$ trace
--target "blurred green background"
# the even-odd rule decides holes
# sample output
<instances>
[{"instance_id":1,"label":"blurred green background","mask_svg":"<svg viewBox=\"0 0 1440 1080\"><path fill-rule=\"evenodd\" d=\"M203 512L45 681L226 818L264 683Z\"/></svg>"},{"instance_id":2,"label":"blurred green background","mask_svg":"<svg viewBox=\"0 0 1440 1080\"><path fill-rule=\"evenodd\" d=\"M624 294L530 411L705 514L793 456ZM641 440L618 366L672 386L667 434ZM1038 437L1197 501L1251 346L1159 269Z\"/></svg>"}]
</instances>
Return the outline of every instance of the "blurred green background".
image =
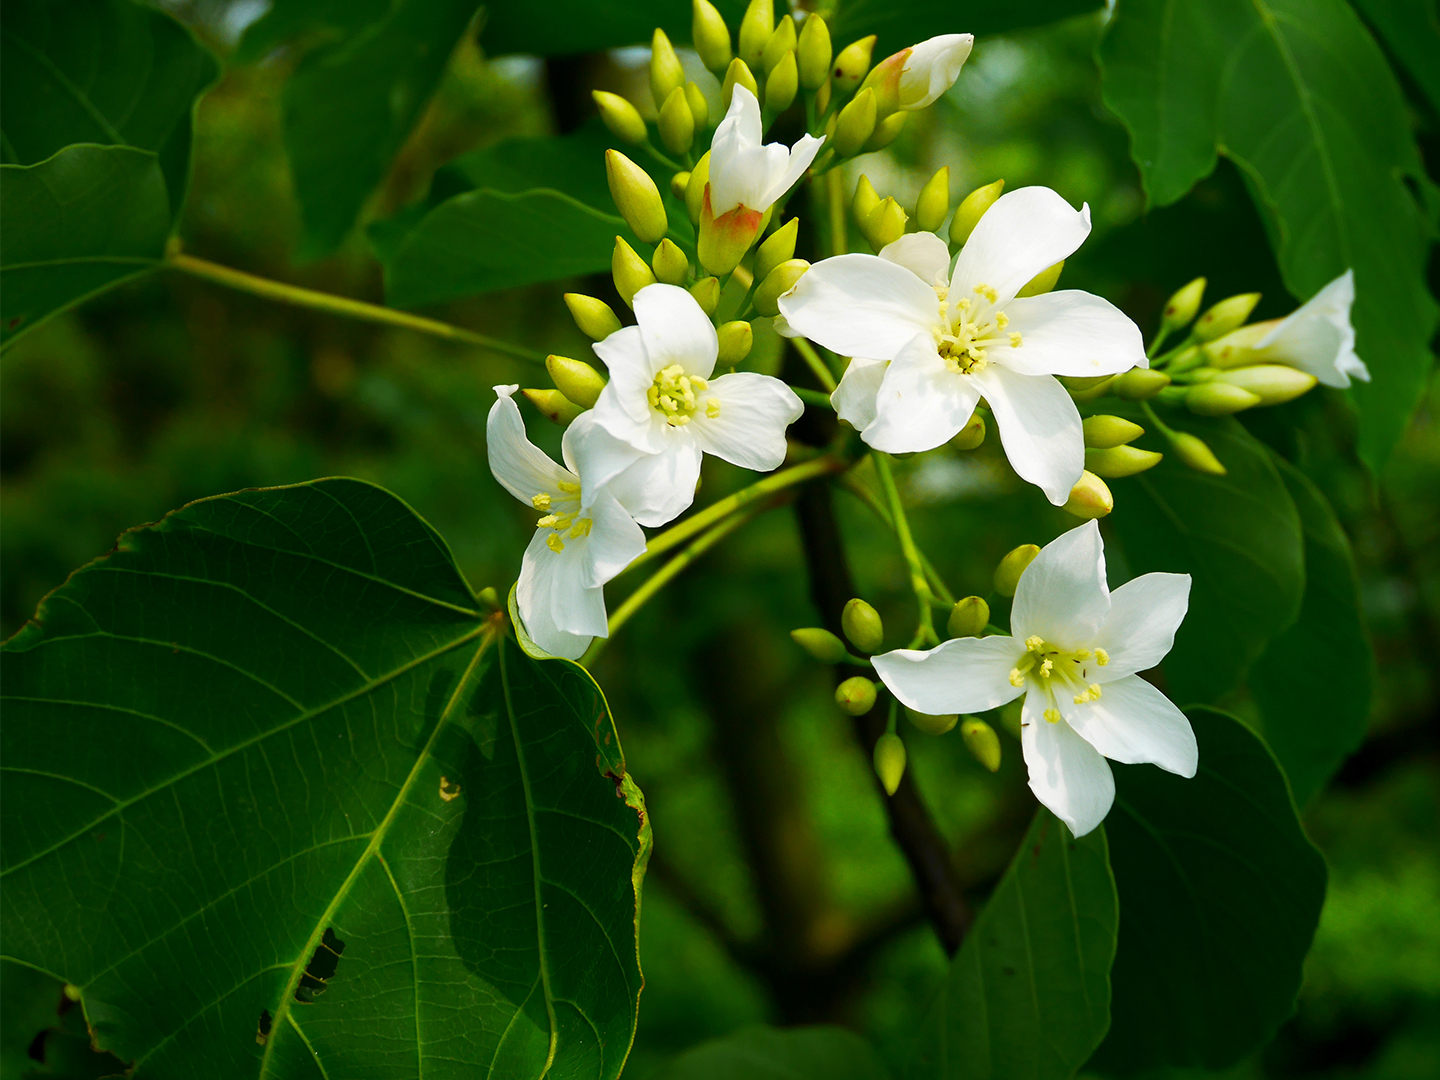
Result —
<instances>
[{"instance_id":1,"label":"blurred green background","mask_svg":"<svg viewBox=\"0 0 1440 1080\"><path fill-rule=\"evenodd\" d=\"M920 915L903 861L889 839L867 762L829 699L828 675L790 645L788 629L813 622L793 515L782 509L756 521L654 600L604 653L597 669L654 820L656 852L644 894L641 1025L628 1075L643 1078L676 1050L753 1020L841 1022L871 1036L885 1054L917 1020L943 973L943 954ZM495 383L548 384L540 369L492 353L272 303L163 271L110 293L28 335L0 361L1 624L8 637L70 570L110 549L118 533L203 495L340 474L367 478L393 490L442 531L475 586L513 581L533 516L499 489L485 465L484 423ZM1227 1076L1416 1079L1440 1072L1440 397L1435 386L1383 476L1371 477L1354 459L1352 419L1342 396L1324 390L1246 421L1315 479L1336 507L1355 548L1378 673L1370 739L1305 816L1331 867L1330 890L1297 1012L1266 1051ZM1014 37L982 39L954 91L910 126L889 153L861 159L856 170L907 205L937 166L950 164L955 195L1002 176L1011 187L1040 182L1093 209L1095 230L1063 280L1114 299L1148 331L1168 293L1198 273L1211 279L1210 297L1261 289L1260 319L1292 308L1242 180L1227 163L1179 204L1147 214L1123 129L1103 110L1093 52L1100 20L1089 16ZM335 257L298 262L299 222L281 143L279 91L293 58L281 49L257 65L232 67L199 106L194 180L180 234L190 253L279 280L380 302L379 267L359 231ZM369 215L384 218L424 193L435 168L459 153L511 137L566 130L584 117L589 87L638 88L642 75L628 54L488 62L472 44L457 51L441 89L374 200ZM903 474L920 540L957 593L986 592L993 563L1018 542L1045 542L1073 522L1012 475L993 441L976 453L919 459ZM913 768L978 898L997 880L1031 808L1015 742L995 777L975 765L956 736L933 738L908 728ZM117 1063L87 1052L83 1033L54 983L6 978L3 1075L103 1076ZM559 298L568 289L608 293L609 281L576 281L490 293L433 314L548 353L587 354ZM908 587L893 541L848 494L834 495L859 588L888 617L907 619ZM168 6L224 57L260 4L196 0ZM1417 105L1413 119L1432 164L1440 152L1438 119ZM707 458L706 495L745 482L739 471ZM560 432L530 412L532 436L554 450Z\"/></svg>"}]
</instances>

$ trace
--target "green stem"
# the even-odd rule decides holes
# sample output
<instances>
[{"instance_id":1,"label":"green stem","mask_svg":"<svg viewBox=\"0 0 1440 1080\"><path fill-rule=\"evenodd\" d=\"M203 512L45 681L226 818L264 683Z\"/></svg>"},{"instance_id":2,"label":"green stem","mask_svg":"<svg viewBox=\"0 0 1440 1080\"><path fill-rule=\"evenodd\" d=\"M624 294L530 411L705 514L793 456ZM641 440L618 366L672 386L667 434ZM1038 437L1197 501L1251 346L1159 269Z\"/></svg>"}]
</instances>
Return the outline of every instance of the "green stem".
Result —
<instances>
[{"instance_id":1,"label":"green stem","mask_svg":"<svg viewBox=\"0 0 1440 1080\"><path fill-rule=\"evenodd\" d=\"M838 385L833 373L814 347L809 341L803 338L792 338L791 342L820 382L827 394L833 392Z\"/></svg>"},{"instance_id":2,"label":"green stem","mask_svg":"<svg viewBox=\"0 0 1440 1080\"><path fill-rule=\"evenodd\" d=\"M1145 400L1140 403L1142 410L1149 421L1163 434L1168 438L1173 439L1177 433L1160 419L1149 401Z\"/></svg>"},{"instance_id":3,"label":"green stem","mask_svg":"<svg viewBox=\"0 0 1440 1080\"><path fill-rule=\"evenodd\" d=\"M828 394L818 391L792 386L791 389L805 404L825 409L834 410Z\"/></svg>"},{"instance_id":4,"label":"green stem","mask_svg":"<svg viewBox=\"0 0 1440 1080\"><path fill-rule=\"evenodd\" d=\"M455 342L483 347L523 360L544 363L543 353L435 320L385 307L271 280L182 253L167 256L166 264L172 268L202 279L263 298L354 319L404 328Z\"/></svg>"},{"instance_id":5,"label":"green stem","mask_svg":"<svg viewBox=\"0 0 1440 1080\"><path fill-rule=\"evenodd\" d=\"M919 610L917 630L911 648L926 644L935 645L939 640L934 628L930 601L932 596L920 554L915 545L892 472L888 456L875 451L872 456L888 504L895 531L910 572L911 582Z\"/></svg>"},{"instance_id":6,"label":"green stem","mask_svg":"<svg viewBox=\"0 0 1440 1080\"><path fill-rule=\"evenodd\" d=\"M848 242L842 172L838 170L832 170L826 176L826 187L829 216L831 256L837 256L847 253Z\"/></svg>"},{"instance_id":7,"label":"green stem","mask_svg":"<svg viewBox=\"0 0 1440 1080\"><path fill-rule=\"evenodd\" d=\"M869 487L851 471L838 478L837 483L867 506L882 522L886 527L893 530L894 525L888 509ZM956 600L927 556L917 547L922 563L933 594L932 603L953 606Z\"/></svg>"},{"instance_id":8,"label":"green stem","mask_svg":"<svg viewBox=\"0 0 1440 1080\"><path fill-rule=\"evenodd\" d=\"M1153 360L1157 351L1172 331L1169 326L1162 324L1157 333L1155 338L1146 350L1146 357Z\"/></svg>"}]
</instances>

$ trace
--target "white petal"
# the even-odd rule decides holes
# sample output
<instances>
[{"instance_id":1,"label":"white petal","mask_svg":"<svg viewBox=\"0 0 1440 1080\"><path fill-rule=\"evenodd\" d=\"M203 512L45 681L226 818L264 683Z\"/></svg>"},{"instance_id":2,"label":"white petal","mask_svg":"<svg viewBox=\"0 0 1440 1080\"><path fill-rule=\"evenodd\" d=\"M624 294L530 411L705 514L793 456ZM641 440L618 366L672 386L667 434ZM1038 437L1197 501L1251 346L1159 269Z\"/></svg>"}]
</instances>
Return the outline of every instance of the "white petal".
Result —
<instances>
[{"instance_id":1,"label":"white petal","mask_svg":"<svg viewBox=\"0 0 1440 1080\"><path fill-rule=\"evenodd\" d=\"M851 360L831 397L831 402L839 418L847 422L858 431L863 432L875 420L877 395L887 369L888 361L857 358Z\"/></svg>"},{"instance_id":2,"label":"white petal","mask_svg":"<svg viewBox=\"0 0 1440 1080\"><path fill-rule=\"evenodd\" d=\"M790 328L841 355L891 359L920 333L932 334L939 322L938 299L932 287L901 266L873 255L850 254L822 260L802 275L795 287L779 298L779 306Z\"/></svg>"},{"instance_id":3,"label":"white petal","mask_svg":"<svg viewBox=\"0 0 1440 1080\"><path fill-rule=\"evenodd\" d=\"M786 429L803 413L803 403L782 380L750 372L736 372L711 381L709 394L704 396L687 429L692 431L697 444L705 451L740 467L767 472L779 467L786 455ZM711 399L719 407L715 416L708 414Z\"/></svg>"},{"instance_id":4,"label":"white petal","mask_svg":"<svg viewBox=\"0 0 1440 1080\"><path fill-rule=\"evenodd\" d=\"M1075 252L1091 230L1088 204L1077 212L1055 191L1039 186L1016 189L1001 196L983 215L958 256L949 293L952 301L971 296L976 285L987 285L996 291L999 304L1008 310L1008 301L1037 274Z\"/></svg>"},{"instance_id":5,"label":"white petal","mask_svg":"<svg viewBox=\"0 0 1440 1080\"><path fill-rule=\"evenodd\" d=\"M1187 778L1194 776L1198 765L1198 746L1190 723L1181 711L1155 687L1136 674L1103 686L1101 698L1080 705L1061 697L1058 703L1062 713L1077 733L1107 758L1126 764L1152 764Z\"/></svg>"},{"instance_id":6,"label":"white petal","mask_svg":"<svg viewBox=\"0 0 1440 1080\"><path fill-rule=\"evenodd\" d=\"M928 285L946 284L949 278L950 256L948 246L938 235L930 232L916 232L906 234L884 247L879 253L879 257L909 269Z\"/></svg>"},{"instance_id":7,"label":"white petal","mask_svg":"<svg viewBox=\"0 0 1440 1080\"><path fill-rule=\"evenodd\" d=\"M601 397L608 402L606 410L617 409L635 424L648 424L650 407L645 396L659 368L653 364L647 355L640 328L636 326L626 326L592 345L594 353L607 365L609 379Z\"/></svg>"},{"instance_id":8,"label":"white petal","mask_svg":"<svg viewBox=\"0 0 1440 1080\"><path fill-rule=\"evenodd\" d=\"M1022 713L1021 748L1029 774L1029 786L1041 804L1066 823L1076 838L1087 834L1102 822L1115 799L1113 774L1103 756L1071 728L1063 719L1053 723L1043 717L1048 701L1041 693L1027 693Z\"/></svg>"},{"instance_id":9,"label":"white petal","mask_svg":"<svg viewBox=\"0 0 1440 1080\"><path fill-rule=\"evenodd\" d=\"M898 92L901 110L915 110L927 107L954 84L964 63L969 56L973 45L973 34L949 34L931 38L914 46L899 79Z\"/></svg>"},{"instance_id":10,"label":"white petal","mask_svg":"<svg viewBox=\"0 0 1440 1080\"><path fill-rule=\"evenodd\" d=\"M981 385L972 377L950 371L936 351L933 340L928 334L921 334L896 356L885 372L877 395L875 420L861 434L868 445L888 453L921 452L941 445L960 431L972 415L981 395Z\"/></svg>"},{"instance_id":11,"label":"white petal","mask_svg":"<svg viewBox=\"0 0 1440 1080\"><path fill-rule=\"evenodd\" d=\"M596 410L592 409L583 413L570 424L562 438L562 456L568 468L580 478L582 507L589 507L601 489L615 477L647 453L616 437L598 422Z\"/></svg>"},{"instance_id":12,"label":"white petal","mask_svg":"<svg viewBox=\"0 0 1440 1080\"><path fill-rule=\"evenodd\" d=\"M1286 363L1315 376L1323 384L1338 388L1349 387L1351 375L1367 382L1371 379L1367 367L1354 352L1355 333L1349 317L1354 298L1353 271L1347 270L1275 327L1256 347L1263 355L1263 359Z\"/></svg>"},{"instance_id":13,"label":"white petal","mask_svg":"<svg viewBox=\"0 0 1440 1080\"><path fill-rule=\"evenodd\" d=\"M712 142L709 180L712 210L716 218L742 204L754 210L764 210L760 205L769 189L782 177L789 160L789 152L780 144L760 145L763 134L759 104L753 94L744 86L735 86L729 110L718 126Z\"/></svg>"},{"instance_id":14,"label":"white petal","mask_svg":"<svg viewBox=\"0 0 1440 1080\"><path fill-rule=\"evenodd\" d=\"M1108 655L1108 664L1095 670L1095 682L1106 683L1155 667L1172 648L1175 634L1187 612L1191 581L1190 574L1148 573L1132 580L1110 594L1110 611L1094 640L1096 646L1105 650Z\"/></svg>"},{"instance_id":15,"label":"white petal","mask_svg":"<svg viewBox=\"0 0 1440 1080\"><path fill-rule=\"evenodd\" d=\"M609 482L605 490L614 497L638 523L647 527L656 527L666 524L688 508L694 500L702 459L702 453L694 438L679 432L667 448L656 454L640 456L635 462Z\"/></svg>"},{"instance_id":16,"label":"white petal","mask_svg":"<svg viewBox=\"0 0 1440 1080\"><path fill-rule=\"evenodd\" d=\"M1018 476L1041 488L1053 505L1064 505L1083 470L1084 448L1082 423L1073 399L1053 377L1022 375L998 364L991 364L970 376L980 387L992 411L1007 458Z\"/></svg>"},{"instance_id":17,"label":"white petal","mask_svg":"<svg viewBox=\"0 0 1440 1080\"><path fill-rule=\"evenodd\" d=\"M1132 320L1103 298L1078 290L1065 290L1028 298L1017 298L1003 307L1009 322L1007 332L1021 334L1021 345L1015 349L1006 344L987 348L987 357L1025 375L1095 376L1148 367L1142 335Z\"/></svg>"},{"instance_id":18,"label":"white petal","mask_svg":"<svg viewBox=\"0 0 1440 1080\"><path fill-rule=\"evenodd\" d=\"M1009 674L1025 651L1024 645L1012 637L953 638L928 651L901 649L873 657L876 673L899 701L915 711L936 715L964 712L981 712L1011 701L1023 691L1010 683Z\"/></svg>"},{"instance_id":19,"label":"white petal","mask_svg":"<svg viewBox=\"0 0 1440 1080\"><path fill-rule=\"evenodd\" d=\"M1019 641L1036 634L1046 641L1065 649L1089 647L1112 607L1106 577L1104 549L1097 523L1092 520L1062 534L1043 548L1021 575L1012 606L1011 631Z\"/></svg>"},{"instance_id":20,"label":"white petal","mask_svg":"<svg viewBox=\"0 0 1440 1080\"><path fill-rule=\"evenodd\" d=\"M616 498L607 491L602 491L588 511L592 524L588 536L566 540L567 546L572 543L581 548L586 565L585 586L592 588L602 586L621 572L645 551L646 539L640 527Z\"/></svg>"},{"instance_id":21,"label":"white petal","mask_svg":"<svg viewBox=\"0 0 1440 1080\"><path fill-rule=\"evenodd\" d=\"M486 433L487 454L491 470L496 479L515 497L528 505L534 496L540 494L557 495L561 481L575 482L577 478L557 464L528 439L521 416L512 396L518 389L518 385L501 385L494 388L498 398L488 413Z\"/></svg>"},{"instance_id":22,"label":"white petal","mask_svg":"<svg viewBox=\"0 0 1440 1080\"><path fill-rule=\"evenodd\" d=\"M693 296L685 289L657 282L636 292L633 305L652 376L666 367L677 364L688 374L708 378L714 368L718 351L718 337L715 327Z\"/></svg>"},{"instance_id":23,"label":"white petal","mask_svg":"<svg viewBox=\"0 0 1440 1080\"><path fill-rule=\"evenodd\" d=\"M767 209L790 189L803 175L817 156L827 137L823 135L818 137L807 134L801 137L788 152L788 158L785 169L774 179L765 194L763 204L751 208L763 211Z\"/></svg>"},{"instance_id":24,"label":"white petal","mask_svg":"<svg viewBox=\"0 0 1440 1080\"><path fill-rule=\"evenodd\" d=\"M551 530L538 528L525 553L516 593L517 605L528 633L539 646L552 654L577 659L595 636L605 636L608 632L603 591L597 588L587 589L583 584L583 554L578 546L567 545L563 552L553 552L546 543Z\"/></svg>"}]
</instances>

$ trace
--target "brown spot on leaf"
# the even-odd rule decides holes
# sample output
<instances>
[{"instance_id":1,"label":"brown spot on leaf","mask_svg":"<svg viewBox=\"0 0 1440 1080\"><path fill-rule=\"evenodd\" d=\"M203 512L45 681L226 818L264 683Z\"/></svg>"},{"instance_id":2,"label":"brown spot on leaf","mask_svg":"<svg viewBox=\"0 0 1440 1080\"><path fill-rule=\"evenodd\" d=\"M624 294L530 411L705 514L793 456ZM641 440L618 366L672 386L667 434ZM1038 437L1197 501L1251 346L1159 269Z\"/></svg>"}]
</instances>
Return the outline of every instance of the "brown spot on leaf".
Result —
<instances>
[{"instance_id":1,"label":"brown spot on leaf","mask_svg":"<svg viewBox=\"0 0 1440 1080\"><path fill-rule=\"evenodd\" d=\"M445 776L441 776L439 784L439 794L443 801L449 802L459 796L461 792L461 785L457 783L453 783Z\"/></svg>"}]
</instances>

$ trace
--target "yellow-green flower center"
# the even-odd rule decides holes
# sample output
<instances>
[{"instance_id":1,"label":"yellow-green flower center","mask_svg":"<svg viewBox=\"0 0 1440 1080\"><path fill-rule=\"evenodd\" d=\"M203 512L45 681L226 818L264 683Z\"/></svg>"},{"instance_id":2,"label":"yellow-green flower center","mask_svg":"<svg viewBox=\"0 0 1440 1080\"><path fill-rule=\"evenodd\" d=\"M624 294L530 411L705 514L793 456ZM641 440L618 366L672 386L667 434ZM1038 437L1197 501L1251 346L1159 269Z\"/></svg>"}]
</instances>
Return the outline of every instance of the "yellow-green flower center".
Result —
<instances>
[{"instance_id":1,"label":"yellow-green flower center","mask_svg":"<svg viewBox=\"0 0 1440 1080\"><path fill-rule=\"evenodd\" d=\"M696 410L703 406L707 417L713 418L719 414L719 402L711 396L702 402L700 397L708 388L708 381L699 376L687 374L680 364L672 364L658 372L651 387L647 391L647 399L651 407L661 414L667 424L673 427L680 427L690 423Z\"/></svg>"},{"instance_id":2,"label":"yellow-green flower center","mask_svg":"<svg viewBox=\"0 0 1440 1080\"><path fill-rule=\"evenodd\" d=\"M1018 332L1004 333L1009 320L1005 313L994 308L998 293L990 286L982 283L973 289L979 300L973 303L970 297L960 298L952 313L948 300L948 286L936 286L940 317L936 332L937 349L948 369L957 374L972 374L985 367L987 348L1007 342L1013 348L1019 348L1023 340Z\"/></svg>"},{"instance_id":3,"label":"yellow-green flower center","mask_svg":"<svg viewBox=\"0 0 1440 1080\"><path fill-rule=\"evenodd\" d=\"M1025 640L1026 651L1009 674L1011 685L1024 688L1029 682L1031 690L1039 690L1052 700L1056 692L1070 693L1075 704L1084 704L1101 698L1102 687L1091 680L1091 671L1109 663L1109 656L1103 648L1066 650L1046 641L1036 634ZM1061 719L1061 713L1052 706L1043 712L1047 722L1055 723Z\"/></svg>"},{"instance_id":4,"label":"yellow-green flower center","mask_svg":"<svg viewBox=\"0 0 1440 1080\"><path fill-rule=\"evenodd\" d=\"M593 518L579 516L578 497L581 491L580 484L560 480L557 484L559 491L558 496L543 491L531 497L531 502L535 509L546 512L536 523L536 527L552 530L546 541L546 546L558 554L565 549L565 539L576 539L588 536L593 526ZM565 505L575 507L568 510L556 505L557 500Z\"/></svg>"}]
</instances>

